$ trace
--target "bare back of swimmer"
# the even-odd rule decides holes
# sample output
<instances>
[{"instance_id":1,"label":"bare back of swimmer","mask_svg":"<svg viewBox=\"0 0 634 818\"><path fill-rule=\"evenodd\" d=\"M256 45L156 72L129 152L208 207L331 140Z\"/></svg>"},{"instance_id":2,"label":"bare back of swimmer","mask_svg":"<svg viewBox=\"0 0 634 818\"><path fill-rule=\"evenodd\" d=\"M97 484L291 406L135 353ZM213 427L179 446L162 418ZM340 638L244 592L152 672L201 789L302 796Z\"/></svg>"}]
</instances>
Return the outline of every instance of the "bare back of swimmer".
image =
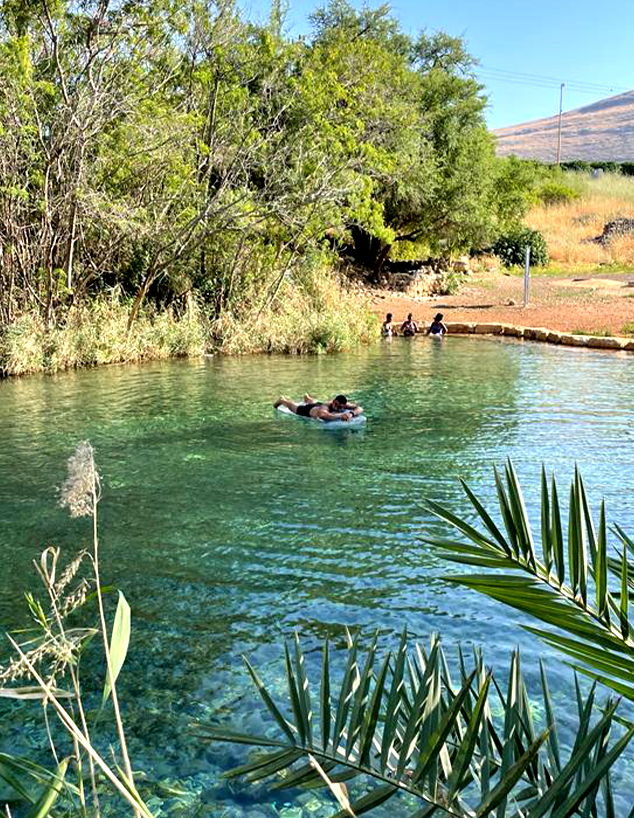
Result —
<instances>
[{"instance_id":1,"label":"bare back of swimmer","mask_svg":"<svg viewBox=\"0 0 634 818\"><path fill-rule=\"evenodd\" d=\"M338 395L330 401L326 402L319 401L306 394L303 403L297 403L283 396L274 403L275 408L284 406L297 415L327 421L337 420L342 421L348 421L352 418L362 413L363 409L356 404L350 403L344 395Z\"/></svg>"}]
</instances>

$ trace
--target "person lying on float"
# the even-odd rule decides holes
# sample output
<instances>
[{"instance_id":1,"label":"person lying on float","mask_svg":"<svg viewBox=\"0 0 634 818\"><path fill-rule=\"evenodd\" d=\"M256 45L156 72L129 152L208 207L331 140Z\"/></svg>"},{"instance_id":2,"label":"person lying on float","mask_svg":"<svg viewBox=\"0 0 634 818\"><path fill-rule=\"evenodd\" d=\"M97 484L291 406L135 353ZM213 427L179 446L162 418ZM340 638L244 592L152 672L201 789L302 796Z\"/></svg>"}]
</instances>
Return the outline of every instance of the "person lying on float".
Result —
<instances>
[{"instance_id":1,"label":"person lying on float","mask_svg":"<svg viewBox=\"0 0 634 818\"><path fill-rule=\"evenodd\" d=\"M300 416L329 421L336 420L347 421L363 413L363 408L357 404L349 402L346 396L341 394L326 402L320 401L305 393L302 403L297 403L282 395L274 404L274 407L284 406L292 412Z\"/></svg>"}]
</instances>

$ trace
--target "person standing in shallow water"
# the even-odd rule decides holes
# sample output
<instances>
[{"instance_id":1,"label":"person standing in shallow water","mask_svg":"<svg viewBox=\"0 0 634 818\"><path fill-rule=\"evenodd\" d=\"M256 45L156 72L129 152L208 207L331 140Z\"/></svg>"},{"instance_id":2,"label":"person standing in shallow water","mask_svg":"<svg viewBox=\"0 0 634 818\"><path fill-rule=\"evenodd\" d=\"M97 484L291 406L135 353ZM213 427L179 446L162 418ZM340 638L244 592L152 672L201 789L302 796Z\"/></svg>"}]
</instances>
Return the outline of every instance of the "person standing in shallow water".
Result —
<instances>
[{"instance_id":1,"label":"person standing in shallow water","mask_svg":"<svg viewBox=\"0 0 634 818\"><path fill-rule=\"evenodd\" d=\"M387 313L386 318L382 325L382 333L383 337L391 337L396 334L392 322L392 313Z\"/></svg>"},{"instance_id":2,"label":"person standing in shallow water","mask_svg":"<svg viewBox=\"0 0 634 818\"><path fill-rule=\"evenodd\" d=\"M435 317L433 321L427 331L426 335L443 336L447 333L447 326L442 322L443 314L439 313Z\"/></svg>"},{"instance_id":3,"label":"person standing in shallow water","mask_svg":"<svg viewBox=\"0 0 634 818\"><path fill-rule=\"evenodd\" d=\"M406 320L401 326L401 332L404 336L409 337L413 336L417 333L418 329L416 322L412 318L412 313L409 313Z\"/></svg>"}]
</instances>

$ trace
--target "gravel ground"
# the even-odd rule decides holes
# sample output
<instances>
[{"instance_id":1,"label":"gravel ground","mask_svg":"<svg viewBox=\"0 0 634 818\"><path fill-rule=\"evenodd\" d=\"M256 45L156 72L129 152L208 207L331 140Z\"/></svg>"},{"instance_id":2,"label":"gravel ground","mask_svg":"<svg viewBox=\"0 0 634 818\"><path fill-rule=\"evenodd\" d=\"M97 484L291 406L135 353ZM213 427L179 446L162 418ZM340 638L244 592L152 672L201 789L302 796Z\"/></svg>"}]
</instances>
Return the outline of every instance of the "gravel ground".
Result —
<instances>
[{"instance_id":1,"label":"gravel ground","mask_svg":"<svg viewBox=\"0 0 634 818\"><path fill-rule=\"evenodd\" d=\"M604 274L599 271L595 275L563 276L540 276L531 279L528 307L523 307L523 278L499 272L473 273L458 293L450 296L437 296L426 299L410 299L390 291L371 291L367 296L370 309L382 315L392 311L395 325L399 325L410 311L419 324L426 325L437 312L442 312L446 321L498 322L552 329L567 332L578 331L615 335L634 334L634 268L630 274Z\"/></svg>"}]
</instances>

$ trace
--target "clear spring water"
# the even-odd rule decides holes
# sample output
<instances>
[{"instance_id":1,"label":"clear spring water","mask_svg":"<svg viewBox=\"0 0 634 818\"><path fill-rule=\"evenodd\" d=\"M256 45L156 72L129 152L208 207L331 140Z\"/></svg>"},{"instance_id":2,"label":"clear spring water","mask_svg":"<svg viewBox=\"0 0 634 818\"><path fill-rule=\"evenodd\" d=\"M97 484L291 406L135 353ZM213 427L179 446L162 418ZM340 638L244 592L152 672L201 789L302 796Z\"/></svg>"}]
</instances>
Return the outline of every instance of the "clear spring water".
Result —
<instances>
[{"instance_id":1,"label":"clear spring water","mask_svg":"<svg viewBox=\"0 0 634 818\"><path fill-rule=\"evenodd\" d=\"M545 648L518 627L516 614L474 593L448 586L441 576L455 570L417 540L420 533L440 531L421 507L426 496L468 510L456 478L461 475L490 503L495 499L490 467L511 456L523 481L528 507L537 513L540 463L557 472L563 496L576 461L580 464L595 506L604 495L611 519L634 531L634 499L631 495L634 379L632 360L622 355L485 339L449 338L443 341L396 339L355 353L320 357L215 358L93 370L0 382L0 620L3 629L22 622L18 596L35 583L30 561L50 542L71 553L90 542L89 522L70 519L56 504L56 488L65 478L65 461L80 439L92 441L104 488L100 507L103 579L122 588L133 610L133 638L121 682L134 765L155 780L174 784L187 795L180 800L158 786L150 801L157 814L300 817L327 814L326 800L311 793L270 796L263 787L223 783L219 774L245 758L240 748L202 743L190 729L196 722L257 726L259 707L239 657L246 652L275 691L283 686L282 640L298 629L312 667L318 666L317 645L327 633L340 645L344 626L360 630L366 642L378 628L383 647L393 646L404 624L418 640L439 629L450 652L457 643L483 645L488 664L505 669L512 646L521 645L528 682L535 680L536 658ZM370 421L363 430L330 430L274 412L270 404L281 393L300 397L305 390L323 397L342 391L363 404ZM0 745L21 753L44 745L37 708L3 706ZM560 661L549 661L551 681L562 701L571 695L570 675Z\"/></svg>"}]
</instances>

